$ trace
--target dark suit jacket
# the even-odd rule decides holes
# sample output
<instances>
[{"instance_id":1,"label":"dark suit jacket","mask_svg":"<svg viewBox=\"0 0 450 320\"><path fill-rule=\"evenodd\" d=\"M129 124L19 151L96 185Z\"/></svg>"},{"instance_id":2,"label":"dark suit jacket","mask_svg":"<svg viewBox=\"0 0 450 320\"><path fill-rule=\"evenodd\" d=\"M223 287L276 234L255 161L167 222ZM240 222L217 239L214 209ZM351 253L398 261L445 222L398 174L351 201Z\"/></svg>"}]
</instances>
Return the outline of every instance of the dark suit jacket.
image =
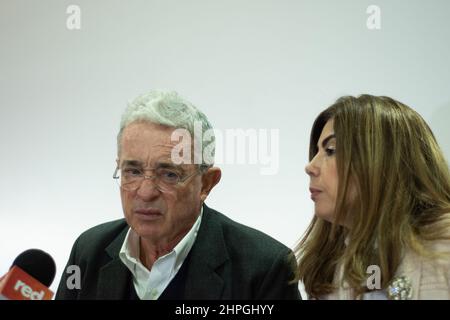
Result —
<instances>
[{"instance_id":1,"label":"dark suit jacket","mask_svg":"<svg viewBox=\"0 0 450 320\"><path fill-rule=\"evenodd\" d=\"M189 266L186 276L186 283L184 287L184 299L289 299L300 299L297 282L292 283L294 276L295 261L291 250L276 240L261 232L237 223L218 212L204 205L202 221L194 244L189 255ZM81 289L68 289L66 285L67 278L72 275L64 272L55 299L126 299L132 274L119 258L119 252L129 227L123 218L97 226L86 231L76 240L67 265L78 265L81 270Z\"/></svg>"}]
</instances>

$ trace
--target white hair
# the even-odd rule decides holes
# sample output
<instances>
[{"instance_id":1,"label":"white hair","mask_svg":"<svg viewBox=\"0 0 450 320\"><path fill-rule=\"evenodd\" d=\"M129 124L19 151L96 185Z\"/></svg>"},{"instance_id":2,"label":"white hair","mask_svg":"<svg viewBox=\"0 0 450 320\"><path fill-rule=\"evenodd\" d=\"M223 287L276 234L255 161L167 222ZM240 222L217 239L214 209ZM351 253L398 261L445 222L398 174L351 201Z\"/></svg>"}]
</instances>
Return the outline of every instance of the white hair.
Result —
<instances>
[{"instance_id":1,"label":"white hair","mask_svg":"<svg viewBox=\"0 0 450 320\"><path fill-rule=\"evenodd\" d=\"M202 155L207 146L211 152L211 156L214 157L215 149L215 138L212 126L205 114L188 101L184 99L175 91L169 91L154 90L141 95L129 103L121 118L120 129L117 137L118 153L120 153L120 144L123 131L130 123L137 121L146 121L157 124L175 128L181 128L185 129L190 133L191 137L197 138L194 134L194 127L195 123L201 123L202 129ZM204 132L209 132L208 142L204 141ZM213 160L211 158L207 165L212 164ZM202 165L206 165L202 156Z\"/></svg>"}]
</instances>

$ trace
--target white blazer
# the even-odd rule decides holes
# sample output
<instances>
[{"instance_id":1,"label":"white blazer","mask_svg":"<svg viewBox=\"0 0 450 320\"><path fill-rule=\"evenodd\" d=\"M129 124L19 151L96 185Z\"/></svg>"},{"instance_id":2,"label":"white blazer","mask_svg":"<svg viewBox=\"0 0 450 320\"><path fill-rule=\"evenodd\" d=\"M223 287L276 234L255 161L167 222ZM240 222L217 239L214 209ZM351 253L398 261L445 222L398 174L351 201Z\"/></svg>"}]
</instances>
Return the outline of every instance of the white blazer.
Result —
<instances>
[{"instance_id":1,"label":"white blazer","mask_svg":"<svg viewBox=\"0 0 450 320\"><path fill-rule=\"evenodd\" d=\"M450 240L444 241L436 241L432 242L425 247L432 252L438 252L446 254L444 257L437 259L432 259L420 256L411 250L407 250L393 280L400 279L400 285L391 285L388 290L392 294L384 293L385 297L391 299L433 300L450 300ZM335 291L320 298L321 299L341 300L353 299L353 290L345 284ZM343 269L340 268L337 279L342 279ZM403 296L394 293L403 290L407 294ZM403 288L400 286L404 284Z\"/></svg>"}]
</instances>

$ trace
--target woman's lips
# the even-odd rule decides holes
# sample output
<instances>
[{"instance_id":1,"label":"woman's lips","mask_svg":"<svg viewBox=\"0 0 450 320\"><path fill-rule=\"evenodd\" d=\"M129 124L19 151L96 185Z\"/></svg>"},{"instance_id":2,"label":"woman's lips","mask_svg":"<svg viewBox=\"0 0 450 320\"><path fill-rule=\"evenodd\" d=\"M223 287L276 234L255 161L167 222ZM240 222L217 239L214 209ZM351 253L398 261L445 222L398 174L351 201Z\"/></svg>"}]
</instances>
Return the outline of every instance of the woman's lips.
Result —
<instances>
[{"instance_id":1,"label":"woman's lips","mask_svg":"<svg viewBox=\"0 0 450 320\"><path fill-rule=\"evenodd\" d=\"M322 192L320 189L315 188L311 188L309 189L311 193L311 199L314 201L316 201L317 196Z\"/></svg>"}]
</instances>

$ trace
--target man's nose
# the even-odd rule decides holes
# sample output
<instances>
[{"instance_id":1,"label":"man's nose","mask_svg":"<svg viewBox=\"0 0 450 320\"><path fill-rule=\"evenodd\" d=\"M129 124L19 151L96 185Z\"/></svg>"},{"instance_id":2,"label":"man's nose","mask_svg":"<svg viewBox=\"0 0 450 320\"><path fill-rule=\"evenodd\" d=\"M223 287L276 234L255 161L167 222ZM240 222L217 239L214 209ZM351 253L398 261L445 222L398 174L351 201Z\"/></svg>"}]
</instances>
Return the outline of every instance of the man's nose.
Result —
<instances>
[{"instance_id":1,"label":"man's nose","mask_svg":"<svg viewBox=\"0 0 450 320\"><path fill-rule=\"evenodd\" d=\"M154 198L159 196L160 192L158 185L156 184L154 179L152 178L154 177L150 177L143 179L140 186L137 191L137 195L143 200L148 201L154 199Z\"/></svg>"}]
</instances>

